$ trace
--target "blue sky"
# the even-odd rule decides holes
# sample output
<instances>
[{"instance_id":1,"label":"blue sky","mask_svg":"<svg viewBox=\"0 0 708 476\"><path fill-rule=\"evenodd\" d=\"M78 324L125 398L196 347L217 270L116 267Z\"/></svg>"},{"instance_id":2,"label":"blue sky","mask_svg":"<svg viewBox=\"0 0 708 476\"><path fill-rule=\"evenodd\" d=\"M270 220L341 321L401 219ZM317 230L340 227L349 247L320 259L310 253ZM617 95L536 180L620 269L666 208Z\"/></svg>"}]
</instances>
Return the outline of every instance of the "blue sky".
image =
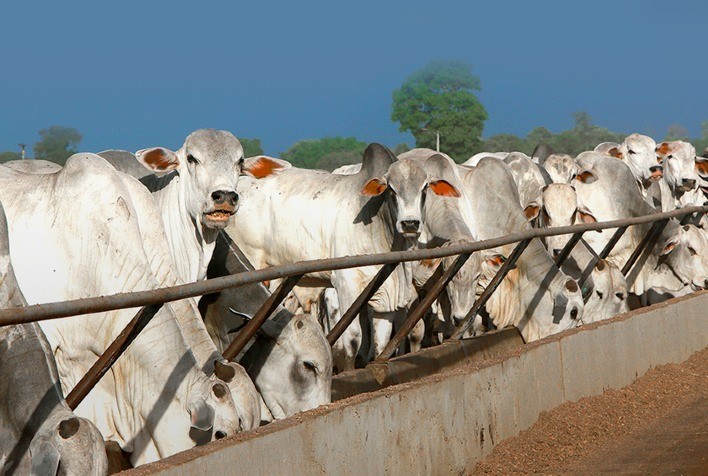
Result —
<instances>
[{"instance_id":1,"label":"blue sky","mask_svg":"<svg viewBox=\"0 0 708 476\"><path fill-rule=\"evenodd\" d=\"M471 62L484 87L479 95L489 114L484 136L505 132L523 135L540 124L556 132L571 127L573 111L588 110L596 123L624 133L636 131L662 138L670 124L681 124L697 137L701 120L708 119L708 60L708 3L697 0L557 2L383 1L334 2L330 1L269 2L199 1L46 2L13 0L0 5L0 150L17 150L17 142L36 143L39 129L52 125L74 126L85 135L80 150L97 151L109 148L137 149L157 145L178 148L188 132L201 127L228 129L238 137L261 137L266 152L275 156L300 139L341 135L388 144L413 143L411 135L398 132L398 125L390 121L391 93L411 73L433 59L461 59Z\"/></svg>"}]
</instances>

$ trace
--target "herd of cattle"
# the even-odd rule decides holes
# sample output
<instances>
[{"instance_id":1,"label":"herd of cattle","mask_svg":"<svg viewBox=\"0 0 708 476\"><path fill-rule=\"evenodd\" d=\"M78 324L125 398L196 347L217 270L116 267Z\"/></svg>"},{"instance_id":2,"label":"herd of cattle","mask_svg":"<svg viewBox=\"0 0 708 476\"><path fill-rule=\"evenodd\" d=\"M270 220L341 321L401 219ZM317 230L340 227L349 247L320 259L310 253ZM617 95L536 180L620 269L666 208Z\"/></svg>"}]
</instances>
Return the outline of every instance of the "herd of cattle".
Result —
<instances>
[{"instance_id":1,"label":"herd of cattle","mask_svg":"<svg viewBox=\"0 0 708 476\"><path fill-rule=\"evenodd\" d=\"M73 155L64 167L38 160L13 161L0 165L0 297L4 308L161 288L249 270L307 260L439 246L498 237L536 227L550 227L634 217L704 203L708 189L708 162L682 141L656 143L649 137L633 134L621 144L605 143L576 157L539 151L531 158L519 152L478 154L460 166L444 154L417 148L397 157L380 144L370 144L360 163L329 172L300 169L283 160L265 156L245 158L239 141L226 131L198 130L189 135L179 151L158 147L132 153L118 150ZM225 290L218 295L166 303L73 413L63 399L138 311L126 309L0 328L0 474L106 474L108 465L103 441L115 441L136 466L330 402L331 374L365 364L381 352L439 263L448 267L455 257L399 265L331 349L325 336L379 270L373 266L316 273L304 277L236 361L228 362L220 354L278 284L274 281ZM468 332L475 335L490 329L516 325L527 342L585 323L608 318L628 310L630 296L643 305L708 287L708 241L705 216L685 225L669 221L645 262L625 277L620 269L652 224L630 227L606 259L596 257L613 234L612 230L588 232L559 270L553 261L570 236L532 240ZM412 331L405 346L412 351L448 337L511 253L514 244L472 254L424 319Z\"/></svg>"}]
</instances>

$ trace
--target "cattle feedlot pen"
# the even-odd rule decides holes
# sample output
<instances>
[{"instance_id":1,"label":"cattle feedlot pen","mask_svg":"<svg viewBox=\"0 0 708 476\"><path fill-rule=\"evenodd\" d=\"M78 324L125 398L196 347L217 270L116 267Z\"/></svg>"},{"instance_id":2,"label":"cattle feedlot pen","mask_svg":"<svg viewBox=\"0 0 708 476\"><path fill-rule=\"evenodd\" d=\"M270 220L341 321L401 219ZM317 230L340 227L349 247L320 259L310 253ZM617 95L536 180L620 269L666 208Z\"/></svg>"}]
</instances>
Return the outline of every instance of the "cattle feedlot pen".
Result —
<instances>
[{"instance_id":1,"label":"cattle feedlot pen","mask_svg":"<svg viewBox=\"0 0 708 476\"><path fill-rule=\"evenodd\" d=\"M683 217L683 224L695 213L699 217L708 211L708 205L683 208L663 213L612 221L542 229L532 229L502 237L474 242L456 244L439 248L385 253L308 261L273 267L167 288L0 310L0 326L10 325L134 307L153 306L186 298L199 296L246 284L288 277L282 287L267 300L251 322L241 330L224 354L229 360L236 356L298 280L307 273L374 265L386 265L343 316L350 317L327 336L331 345L335 341L398 263L463 255L444 273L436 272L425 287L431 290L410 313L403 327L399 330L375 361L381 362L390 358L413 326L420 320L434 300L454 276L471 253L514 243L520 243L454 332L452 338L460 338L469 327L477 312L481 309L496 287L521 254L531 239L560 235L573 234L572 242L561 253L556 260L558 267L585 231L619 228L599 257L606 257L628 226L650 223L654 223L623 268L623 274L627 275L650 243L654 241L670 218ZM148 322L153 313L141 311L136 317L103 354L70 394L74 408L106 372Z\"/></svg>"}]
</instances>

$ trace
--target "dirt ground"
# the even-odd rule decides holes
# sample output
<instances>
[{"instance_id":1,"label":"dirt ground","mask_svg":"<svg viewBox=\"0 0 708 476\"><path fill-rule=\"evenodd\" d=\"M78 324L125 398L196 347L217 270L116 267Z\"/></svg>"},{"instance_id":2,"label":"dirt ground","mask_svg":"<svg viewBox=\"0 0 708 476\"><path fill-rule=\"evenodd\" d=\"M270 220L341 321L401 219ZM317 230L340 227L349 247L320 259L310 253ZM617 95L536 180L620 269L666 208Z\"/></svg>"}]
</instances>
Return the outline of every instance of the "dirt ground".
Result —
<instances>
[{"instance_id":1,"label":"dirt ground","mask_svg":"<svg viewBox=\"0 0 708 476\"><path fill-rule=\"evenodd\" d=\"M550 412L544 412L532 427L497 446L490 455L478 463L471 474L627 474L631 475L657 474L708 475L708 349L704 349L683 363L660 366L651 370L628 387L618 390L609 390L601 395L563 404Z\"/></svg>"}]
</instances>

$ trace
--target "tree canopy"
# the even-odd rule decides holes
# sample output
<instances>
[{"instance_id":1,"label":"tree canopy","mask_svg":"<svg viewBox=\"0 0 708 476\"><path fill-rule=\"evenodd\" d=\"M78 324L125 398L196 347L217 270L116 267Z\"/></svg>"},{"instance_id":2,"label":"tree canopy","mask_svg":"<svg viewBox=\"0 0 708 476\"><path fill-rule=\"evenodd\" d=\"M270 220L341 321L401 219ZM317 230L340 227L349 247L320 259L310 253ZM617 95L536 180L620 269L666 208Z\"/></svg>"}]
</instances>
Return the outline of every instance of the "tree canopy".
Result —
<instances>
[{"instance_id":1,"label":"tree canopy","mask_svg":"<svg viewBox=\"0 0 708 476\"><path fill-rule=\"evenodd\" d=\"M281 158L290 162L297 167L316 169L332 170L340 166L354 163L358 163L362 161L363 153L368 144L353 137L325 137L325 138L314 140L303 140L296 143L280 156Z\"/></svg>"},{"instance_id":2,"label":"tree canopy","mask_svg":"<svg viewBox=\"0 0 708 476\"><path fill-rule=\"evenodd\" d=\"M2 163L14 160L20 160L21 158L21 154L17 152L11 151L3 151L5 152L0 152L0 163Z\"/></svg>"},{"instance_id":3,"label":"tree canopy","mask_svg":"<svg viewBox=\"0 0 708 476\"><path fill-rule=\"evenodd\" d=\"M416 147L436 148L436 133L440 134L440 149L459 161L463 161L482 149L482 142L481 138L485 120L488 118L487 111L475 95L475 91L481 91L481 81L472 74L472 64L460 61L433 61L421 70L412 73L393 94L393 110L390 119L400 123L399 131L410 131L416 140Z\"/></svg>"},{"instance_id":4,"label":"tree canopy","mask_svg":"<svg viewBox=\"0 0 708 476\"><path fill-rule=\"evenodd\" d=\"M263 154L264 152L259 138L250 139L246 138L238 138L243 148L244 152L244 157L251 157Z\"/></svg>"},{"instance_id":5,"label":"tree canopy","mask_svg":"<svg viewBox=\"0 0 708 476\"><path fill-rule=\"evenodd\" d=\"M587 112L581 111L573 114L574 120L574 125L571 129L555 134L543 126L534 128L524 139L512 134L500 134L492 136L484 140L484 150L489 152L506 151L519 151L530 155L535 147L541 143L547 144L557 153L564 153L574 156L584 151L593 150L595 146L603 142L622 142L627 134L612 132L605 128L593 124L590 116Z\"/></svg>"},{"instance_id":6,"label":"tree canopy","mask_svg":"<svg viewBox=\"0 0 708 476\"><path fill-rule=\"evenodd\" d=\"M63 166L68 158L76 152L76 147L81 141L83 137L81 133L75 128L62 126L53 126L39 131L40 139L34 146L34 150L35 158L51 161Z\"/></svg>"}]
</instances>

